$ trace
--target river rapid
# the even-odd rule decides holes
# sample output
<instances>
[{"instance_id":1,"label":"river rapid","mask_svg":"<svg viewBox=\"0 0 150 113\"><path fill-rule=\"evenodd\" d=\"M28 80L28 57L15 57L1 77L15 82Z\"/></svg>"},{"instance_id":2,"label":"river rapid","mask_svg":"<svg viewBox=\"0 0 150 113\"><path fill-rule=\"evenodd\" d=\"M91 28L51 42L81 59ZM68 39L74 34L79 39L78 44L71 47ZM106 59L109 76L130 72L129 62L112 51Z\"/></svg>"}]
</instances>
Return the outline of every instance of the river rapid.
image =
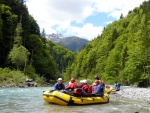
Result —
<instances>
[{"instance_id":1,"label":"river rapid","mask_svg":"<svg viewBox=\"0 0 150 113\"><path fill-rule=\"evenodd\" d=\"M52 89L52 87L32 87L30 88L0 88L0 113L150 113L150 103L140 101L129 99L121 98L117 98L117 96L113 96L116 94L110 94L110 102L106 104L89 105L83 106L63 106L51 104L46 103L43 99L42 96L43 91Z\"/></svg>"}]
</instances>

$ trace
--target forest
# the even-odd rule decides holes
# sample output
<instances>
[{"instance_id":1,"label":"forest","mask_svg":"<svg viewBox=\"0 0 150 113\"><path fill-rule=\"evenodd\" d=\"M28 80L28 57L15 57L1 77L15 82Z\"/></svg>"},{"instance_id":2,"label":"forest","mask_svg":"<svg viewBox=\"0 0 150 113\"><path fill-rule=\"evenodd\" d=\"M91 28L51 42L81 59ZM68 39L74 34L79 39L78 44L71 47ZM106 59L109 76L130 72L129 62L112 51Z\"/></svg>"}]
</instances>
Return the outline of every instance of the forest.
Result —
<instances>
[{"instance_id":1,"label":"forest","mask_svg":"<svg viewBox=\"0 0 150 113\"><path fill-rule=\"evenodd\" d=\"M36 81L37 83L42 84L45 82L49 82L55 80L59 77L62 77L62 73L63 73L68 64L72 62L74 58L74 53L67 49L61 46L55 44L45 38L45 32L40 33L40 29L39 26L34 18L29 14L28 9L24 1L25 0L0 0L0 71L0 79L1 85L12 84L18 85L23 82L25 78L30 78Z\"/></svg>"},{"instance_id":2,"label":"forest","mask_svg":"<svg viewBox=\"0 0 150 113\"><path fill-rule=\"evenodd\" d=\"M113 22L104 28L102 33L101 36L96 37L96 38L89 43L79 52L75 58L75 60L70 67L67 68L65 78L67 81L70 77L74 77L80 79L81 79L85 78L89 80L94 79L95 74L96 75L100 76L102 80L109 84L112 84L116 81L120 82L123 85L139 85L137 84L142 83L145 85L150 85L150 9L150 1L144 2L140 6L135 8L131 11L129 11L127 16L125 18L121 13L120 19L116 21Z\"/></svg>"},{"instance_id":3,"label":"forest","mask_svg":"<svg viewBox=\"0 0 150 113\"><path fill-rule=\"evenodd\" d=\"M141 82L145 84L150 84L150 9L150 1L146 1L138 7L134 8L131 12L130 10L125 18L121 13L120 19L109 24L108 26L104 27L102 34L91 41L81 50L75 53L65 48L50 41L45 38L45 32L40 33L40 29L35 19L29 14L28 9L24 1L25 0L0 0L0 79L1 85L15 83L15 85L22 83L25 78L30 78L36 81L37 83L42 84L46 82L54 82L59 77L63 77L67 82L72 76L78 80L85 78L89 81L93 80L95 75L97 75L108 84L112 84L116 81L120 82L123 85L133 85L137 84Z\"/></svg>"}]
</instances>

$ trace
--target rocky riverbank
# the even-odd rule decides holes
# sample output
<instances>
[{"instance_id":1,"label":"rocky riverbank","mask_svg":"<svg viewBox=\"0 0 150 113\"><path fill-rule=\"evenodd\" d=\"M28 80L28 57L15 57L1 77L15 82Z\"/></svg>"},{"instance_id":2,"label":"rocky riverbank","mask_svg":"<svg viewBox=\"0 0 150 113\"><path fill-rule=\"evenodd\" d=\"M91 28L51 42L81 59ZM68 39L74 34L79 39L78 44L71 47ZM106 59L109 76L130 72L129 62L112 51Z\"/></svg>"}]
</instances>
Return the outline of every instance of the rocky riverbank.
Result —
<instances>
[{"instance_id":1,"label":"rocky riverbank","mask_svg":"<svg viewBox=\"0 0 150 113\"><path fill-rule=\"evenodd\" d=\"M111 96L118 98L126 98L136 100L144 101L149 103L150 105L150 88L125 88L127 89L123 89L119 91L118 91L115 93L113 94L112 92Z\"/></svg>"}]
</instances>

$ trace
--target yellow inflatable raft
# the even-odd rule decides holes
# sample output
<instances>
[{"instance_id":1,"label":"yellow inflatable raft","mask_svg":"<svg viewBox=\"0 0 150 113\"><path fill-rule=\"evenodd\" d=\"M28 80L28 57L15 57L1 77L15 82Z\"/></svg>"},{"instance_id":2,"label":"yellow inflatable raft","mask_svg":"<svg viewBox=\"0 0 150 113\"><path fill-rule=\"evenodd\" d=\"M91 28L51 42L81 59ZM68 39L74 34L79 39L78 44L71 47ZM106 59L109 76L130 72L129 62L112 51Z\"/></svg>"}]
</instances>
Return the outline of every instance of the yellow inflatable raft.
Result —
<instances>
[{"instance_id":1,"label":"yellow inflatable raft","mask_svg":"<svg viewBox=\"0 0 150 113\"><path fill-rule=\"evenodd\" d=\"M78 96L80 97L70 95L59 91L55 91L51 90L53 91L43 91L43 99L48 103L53 103L55 104L67 106L68 105L82 105L95 104L99 104L108 103L109 101L109 97L108 93L105 93L103 97L97 96L96 95L94 96L89 97L83 96Z\"/></svg>"},{"instance_id":2,"label":"yellow inflatable raft","mask_svg":"<svg viewBox=\"0 0 150 113\"><path fill-rule=\"evenodd\" d=\"M114 89L105 89L104 92L110 94L111 93L115 93L117 91Z\"/></svg>"}]
</instances>

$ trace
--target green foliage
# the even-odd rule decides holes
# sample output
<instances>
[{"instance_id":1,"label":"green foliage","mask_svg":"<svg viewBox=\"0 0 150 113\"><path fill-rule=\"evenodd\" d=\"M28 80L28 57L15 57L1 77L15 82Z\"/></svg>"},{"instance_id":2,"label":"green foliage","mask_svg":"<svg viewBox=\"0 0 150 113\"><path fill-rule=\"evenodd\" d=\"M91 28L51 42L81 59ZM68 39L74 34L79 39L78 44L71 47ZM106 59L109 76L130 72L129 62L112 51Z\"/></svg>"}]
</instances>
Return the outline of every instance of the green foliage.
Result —
<instances>
[{"instance_id":1,"label":"green foliage","mask_svg":"<svg viewBox=\"0 0 150 113\"><path fill-rule=\"evenodd\" d=\"M46 42L40 35L40 29L37 23L34 18L30 15L29 16L28 10L25 4L24 5L24 0L2 0L0 4L0 55L0 67L9 67L12 69L16 69L20 70L24 72L32 78L42 83L45 81L44 80L40 78L43 77L49 81L49 79L55 79L56 77L56 70L55 63L52 57L49 53L49 48L45 47ZM28 71L31 70L31 72Z\"/></svg>"},{"instance_id":2,"label":"green foliage","mask_svg":"<svg viewBox=\"0 0 150 113\"><path fill-rule=\"evenodd\" d=\"M43 86L41 85L45 84L45 80L42 78L38 76L38 78L37 76L35 82L38 83L39 86Z\"/></svg>"},{"instance_id":3,"label":"green foliage","mask_svg":"<svg viewBox=\"0 0 150 113\"><path fill-rule=\"evenodd\" d=\"M52 56L54 60L56 63L56 67L58 71L57 72L56 76L57 78L59 77L63 77L63 73L64 73L68 65L70 65L74 59L75 53L74 53L67 49L59 45L52 43L54 42L48 41L47 42L47 47L49 48L49 52Z\"/></svg>"},{"instance_id":4,"label":"green foliage","mask_svg":"<svg viewBox=\"0 0 150 113\"><path fill-rule=\"evenodd\" d=\"M17 66L17 69L19 69L23 66L25 66L25 64L27 61L29 54L28 50L23 46L17 47L14 46L12 50L9 55L9 57L11 60L11 62Z\"/></svg>"},{"instance_id":5,"label":"green foliage","mask_svg":"<svg viewBox=\"0 0 150 113\"><path fill-rule=\"evenodd\" d=\"M150 63L150 32L149 34L150 28L150 10L149 12L150 5L150 1L149 1L142 3L144 4L139 7L141 8L136 8L132 11L125 17L121 16L120 20L114 22L110 24L103 30L102 35L93 40L84 47L84 49L79 52L71 66L69 66L66 70L65 79L67 80L72 77L74 77L80 79L82 78L93 79L95 75L99 75L106 83L113 83L117 81L123 84L132 84L143 81L147 80L150 84L150 67L149 69Z\"/></svg>"},{"instance_id":6,"label":"green foliage","mask_svg":"<svg viewBox=\"0 0 150 113\"><path fill-rule=\"evenodd\" d=\"M17 26L16 31L16 37L14 39L14 45L11 51L10 52L9 57L13 65L14 64L15 64L17 68L17 69L21 69L21 68L23 65L25 70L26 63L28 59L29 54L30 54L28 50L23 46L21 45L22 41L22 37L20 36L22 33L22 28L20 22Z\"/></svg>"},{"instance_id":7,"label":"green foliage","mask_svg":"<svg viewBox=\"0 0 150 113\"><path fill-rule=\"evenodd\" d=\"M44 45L40 36L32 34L33 35L29 35L28 40L25 42L27 43L26 46L30 53L31 53L29 57L30 59L29 58L30 65L31 65L35 68L36 72L40 74L40 76L44 76L47 80L51 79L55 79L56 78L55 74L56 76L56 72L55 63L52 58L53 57L49 54L49 50L48 50L49 48L45 46Z\"/></svg>"},{"instance_id":8,"label":"green foliage","mask_svg":"<svg viewBox=\"0 0 150 113\"><path fill-rule=\"evenodd\" d=\"M27 65L26 69L25 69L24 73L30 77L28 78L34 79L32 80L36 80L36 78L40 77L36 74L35 67L34 69L31 65Z\"/></svg>"},{"instance_id":9,"label":"green foliage","mask_svg":"<svg viewBox=\"0 0 150 113\"><path fill-rule=\"evenodd\" d=\"M13 42L13 36L15 33L15 25L17 21L17 15L13 14L13 12L12 12L10 7L3 4L0 4L0 27L1 25L0 30L1 30L0 33L0 46L1 44L0 49L0 67L4 67L6 63L5 62L11 48L12 48Z\"/></svg>"},{"instance_id":10,"label":"green foliage","mask_svg":"<svg viewBox=\"0 0 150 113\"><path fill-rule=\"evenodd\" d=\"M21 84L24 84L22 83L26 80L24 79L28 77L25 75L23 75L25 74L20 71L14 71L16 70L13 71L8 68L3 68L5 69L0 68L0 79L1 85L7 86L8 85L17 86Z\"/></svg>"},{"instance_id":11,"label":"green foliage","mask_svg":"<svg viewBox=\"0 0 150 113\"><path fill-rule=\"evenodd\" d=\"M3 23L1 17L2 11L2 7L0 3L0 41L2 38L2 27Z\"/></svg>"}]
</instances>

